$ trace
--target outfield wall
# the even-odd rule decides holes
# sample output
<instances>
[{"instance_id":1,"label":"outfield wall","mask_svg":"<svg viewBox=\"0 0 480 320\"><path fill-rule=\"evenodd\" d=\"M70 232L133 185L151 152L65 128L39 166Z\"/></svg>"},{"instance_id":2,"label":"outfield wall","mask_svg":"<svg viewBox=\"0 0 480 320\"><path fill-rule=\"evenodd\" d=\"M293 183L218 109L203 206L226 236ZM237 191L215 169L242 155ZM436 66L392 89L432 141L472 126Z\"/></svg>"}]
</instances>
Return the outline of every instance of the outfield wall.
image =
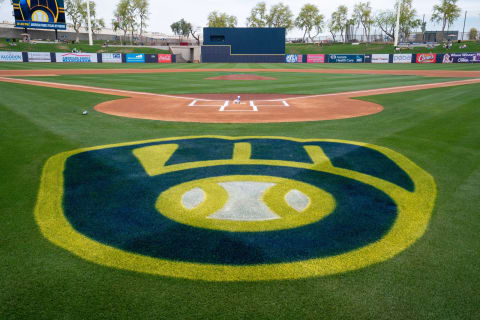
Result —
<instances>
[{"instance_id":1,"label":"outfield wall","mask_svg":"<svg viewBox=\"0 0 480 320\"><path fill-rule=\"evenodd\" d=\"M0 51L0 62L27 62L38 63L36 62L51 63L176 63L176 56L171 54L131 54L109 53L83 53L61 52L57 52L53 53L49 52L24 52Z\"/></svg>"},{"instance_id":2,"label":"outfield wall","mask_svg":"<svg viewBox=\"0 0 480 320\"><path fill-rule=\"evenodd\" d=\"M391 63L396 64L406 64L417 63L421 64L464 63L480 63L480 53L448 53L444 54L430 53L419 53L415 54L320 54L294 55L290 54L285 56L285 63L362 63L383 64L387 64Z\"/></svg>"},{"instance_id":3,"label":"outfield wall","mask_svg":"<svg viewBox=\"0 0 480 320\"><path fill-rule=\"evenodd\" d=\"M361 63L384 64L390 63L397 64L405 64L418 63L422 64L463 63L480 63L480 53L449 53L443 54L429 53L407 54L318 54L296 55L289 54L285 55L231 55L229 46L208 46L202 48L202 59L204 52L217 63L311 63L315 64L328 63ZM26 62L37 63L37 62L68 63L176 63L176 55L172 54L144 54L96 53L26 52L0 51L0 62Z\"/></svg>"}]
</instances>

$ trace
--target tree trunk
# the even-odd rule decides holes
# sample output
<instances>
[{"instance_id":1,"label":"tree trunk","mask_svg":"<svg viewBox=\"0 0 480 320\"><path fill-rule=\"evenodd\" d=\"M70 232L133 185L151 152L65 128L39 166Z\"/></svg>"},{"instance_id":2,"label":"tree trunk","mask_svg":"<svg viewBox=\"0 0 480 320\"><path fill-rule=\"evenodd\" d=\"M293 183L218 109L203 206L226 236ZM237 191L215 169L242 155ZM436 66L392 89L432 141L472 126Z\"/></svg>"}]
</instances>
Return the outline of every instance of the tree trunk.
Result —
<instances>
[{"instance_id":1,"label":"tree trunk","mask_svg":"<svg viewBox=\"0 0 480 320\"><path fill-rule=\"evenodd\" d=\"M80 39L79 38L79 30L77 29L75 29L76 33L76 38L75 42L78 43L79 43Z\"/></svg>"},{"instance_id":2,"label":"tree trunk","mask_svg":"<svg viewBox=\"0 0 480 320\"><path fill-rule=\"evenodd\" d=\"M441 37L442 41L443 41L445 37L444 36L444 32L446 25L447 21L446 17L444 17L442 29L442 33Z\"/></svg>"}]
</instances>

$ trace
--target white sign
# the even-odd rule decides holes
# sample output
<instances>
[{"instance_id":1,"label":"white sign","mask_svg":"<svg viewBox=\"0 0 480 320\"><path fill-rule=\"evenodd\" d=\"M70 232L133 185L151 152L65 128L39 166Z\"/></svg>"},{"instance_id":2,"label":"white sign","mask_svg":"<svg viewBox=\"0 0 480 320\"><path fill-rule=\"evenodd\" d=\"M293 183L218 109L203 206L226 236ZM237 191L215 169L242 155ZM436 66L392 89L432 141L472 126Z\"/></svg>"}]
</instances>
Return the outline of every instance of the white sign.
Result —
<instances>
[{"instance_id":1,"label":"white sign","mask_svg":"<svg viewBox=\"0 0 480 320\"><path fill-rule=\"evenodd\" d=\"M394 54L393 59L393 63L411 63L412 61L412 54Z\"/></svg>"},{"instance_id":2,"label":"white sign","mask_svg":"<svg viewBox=\"0 0 480 320\"><path fill-rule=\"evenodd\" d=\"M389 63L389 54L373 54L372 57L372 63Z\"/></svg>"},{"instance_id":3,"label":"white sign","mask_svg":"<svg viewBox=\"0 0 480 320\"><path fill-rule=\"evenodd\" d=\"M92 54L93 53L56 53L56 62L61 63L96 63L98 62L97 55L96 53Z\"/></svg>"},{"instance_id":4,"label":"white sign","mask_svg":"<svg viewBox=\"0 0 480 320\"><path fill-rule=\"evenodd\" d=\"M119 53L103 53L102 56L102 62L105 63L122 63L122 55Z\"/></svg>"},{"instance_id":5,"label":"white sign","mask_svg":"<svg viewBox=\"0 0 480 320\"><path fill-rule=\"evenodd\" d=\"M51 62L51 56L49 52L29 52L28 55L28 61L31 62Z\"/></svg>"},{"instance_id":6,"label":"white sign","mask_svg":"<svg viewBox=\"0 0 480 320\"><path fill-rule=\"evenodd\" d=\"M23 62L23 59L22 52L16 52L0 51L0 62Z\"/></svg>"}]
</instances>

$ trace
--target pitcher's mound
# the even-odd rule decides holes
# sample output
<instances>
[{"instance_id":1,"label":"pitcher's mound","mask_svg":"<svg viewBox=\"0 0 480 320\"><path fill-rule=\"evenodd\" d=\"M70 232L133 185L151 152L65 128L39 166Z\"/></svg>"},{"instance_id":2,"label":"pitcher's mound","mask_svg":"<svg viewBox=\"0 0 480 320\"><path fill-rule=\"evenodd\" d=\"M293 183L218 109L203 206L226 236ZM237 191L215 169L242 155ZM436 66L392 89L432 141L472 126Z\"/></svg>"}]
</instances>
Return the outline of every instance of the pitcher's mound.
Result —
<instances>
[{"instance_id":1,"label":"pitcher's mound","mask_svg":"<svg viewBox=\"0 0 480 320\"><path fill-rule=\"evenodd\" d=\"M206 80L276 80L276 78L271 77L267 77L250 74L234 74L230 75L221 76L206 78Z\"/></svg>"}]
</instances>

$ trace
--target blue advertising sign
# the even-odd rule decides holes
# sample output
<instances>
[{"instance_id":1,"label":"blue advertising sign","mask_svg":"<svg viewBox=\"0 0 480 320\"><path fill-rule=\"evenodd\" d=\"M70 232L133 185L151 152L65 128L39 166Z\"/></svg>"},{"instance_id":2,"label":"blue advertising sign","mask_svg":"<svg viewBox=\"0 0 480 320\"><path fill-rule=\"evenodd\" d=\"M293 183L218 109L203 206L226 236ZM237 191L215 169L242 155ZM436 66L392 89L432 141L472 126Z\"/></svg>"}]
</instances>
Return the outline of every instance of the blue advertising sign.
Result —
<instances>
[{"instance_id":1,"label":"blue advertising sign","mask_svg":"<svg viewBox=\"0 0 480 320\"><path fill-rule=\"evenodd\" d=\"M129 63L145 63L145 55L143 54L126 54L126 62Z\"/></svg>"},{"instance_id":2,"label":"blue advertising sign","mask_svg":"<svg viewBox=\"0 0 480 320\"><path fill-rule=\"evenodd\" d=\"M331 63L364 63L365 61L365 55L347 54L340 54L342 55L336 54L331 54L329 55L328 56L328 62Z\"/></svg>"},{"instance_id":3,"label":"blue advertising sign","mask_svg":"<svg viewBox=\"0 0 480 320\"><path fill-rule=\"evenodd\" d=\"M15 18L15 26L21 28L46 29L51 29L66 30L66 25L64 4L64 0L12 0L13 10Z\"/></svg>"}]
</instances>

